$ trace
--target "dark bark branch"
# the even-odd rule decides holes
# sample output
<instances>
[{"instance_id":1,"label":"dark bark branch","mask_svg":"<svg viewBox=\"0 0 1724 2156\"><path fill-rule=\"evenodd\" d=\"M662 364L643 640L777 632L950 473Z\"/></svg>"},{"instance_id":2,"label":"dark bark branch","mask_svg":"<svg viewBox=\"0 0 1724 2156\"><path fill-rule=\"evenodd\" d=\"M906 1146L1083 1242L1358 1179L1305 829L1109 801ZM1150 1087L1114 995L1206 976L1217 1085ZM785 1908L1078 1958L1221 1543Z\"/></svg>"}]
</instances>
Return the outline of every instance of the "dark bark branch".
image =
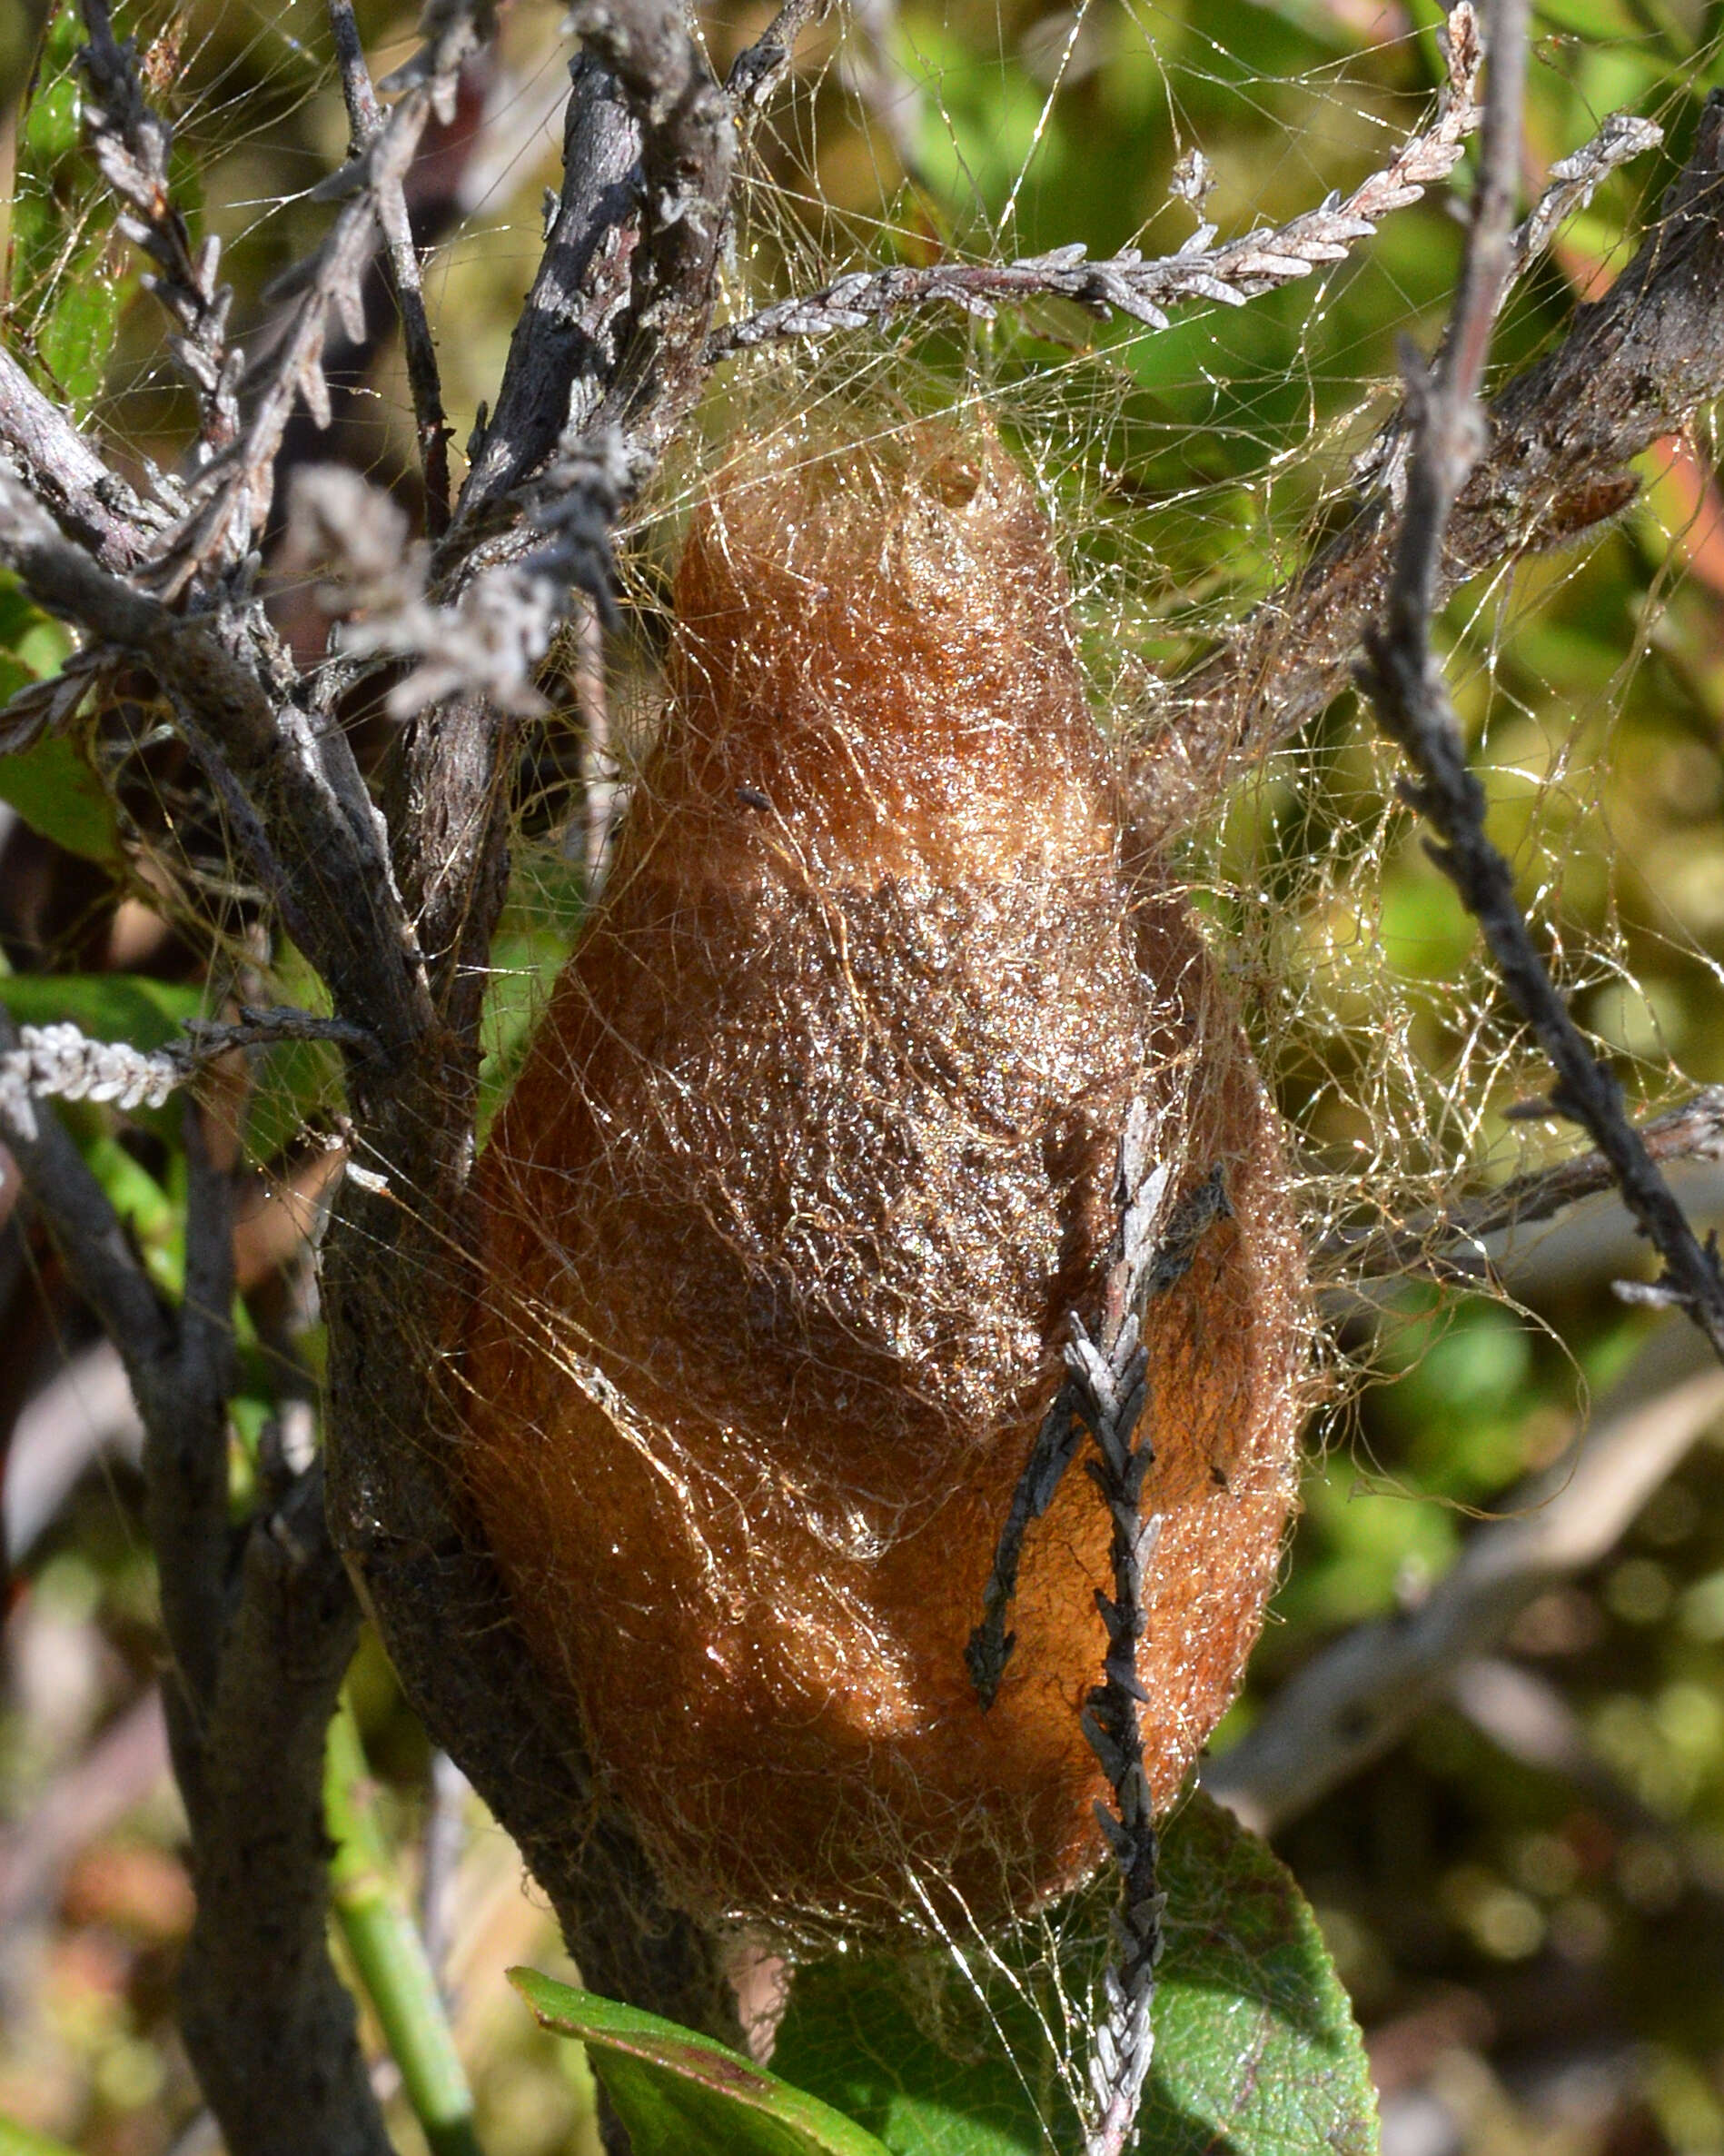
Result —
<instances>
[{"instance_id":1,"label":"dark bark branch","mask_svg":"<svg viewBox=\"0 0 1724 2156\"><path fill-rule=\"evenodd\" d=\"M573 15L588 50L572 70L573 88L565 124L564 180L540 272L514 333L495 412L482 432L439 571L459 567L466 577L500 556L494 546L472 551L476 535L514 521L518 491L542 469L560 442L612 424L649 457L658 453L698 394L708 373L704 347L728 197L733 132L726 98L706 75L677 0L639 0L629 8L590 5Z\"/></svg>"},{"instance_id":2,"label":"dark bark branch","mask_svg":"<svg viewBox=\"0 0 1724 2156\"><path fill-rule=\"evenodd\" d=\"M1559 1076L1551 1109L1583 1124L1610 1164L1625 1202L1663 1260L1662 1297L1685 1309L1724 1360L1724 1282L1714 1247L1703 1248L1639 1135L1629 1122L1615 1072L1595 1056L1551 979L1515 899L1512 870L1485 833L1487 797L1466 760L1459 726L1430 642L1452 512L1484 443L1477 398L1499 296L1509 272L1511 209L1520 134L1527 0L1493 0L1491 64L1486 114L1483 168L1449 343L1432 380L1419 368L1410 384L1413 440L1403 517L1382 618L1367 630L1361 678L1385 730L1401 744L1418 776L1405 791L1442 836L1432 853L1480 924L1509 996L1534 1031Z\"/></svg>"},{"instance_id":3,"label":"dark bark branch","mask_svg":"<svg viewBox=\"0 0 1724 2156\"><path fill-rule=\"evenodd\" d=\"M50 1108L36 1105L23 1115L0 1095L5 1137L68 1267L124 1361L144 1424L146 1505L172 1673L163 1690L175 1773L187 1809L197 1910L180 1974L186 2049L233 2156L298 2156L309 2147L343 2156L388 2156L389 2146L357 2041L355 2011L327 1955L327 1884L321 1804L323 1733L357 1635L358 1609L322 1523L321 1477L302 1478L280 1510L251 1524L236 1584L227 1514L228 1403L233 1381L231 1190L190 1117L186 1302L172 1312L154 1291L105 1194ZM0 1052L15 1045L10 1021L0 1012Z\"/></svg>"},{"instance_id":4,"label":"dark bark branch","mask_svg":"<svg viewBox=\"0 0 1724 2156\"><path fill-rule=\"evenodd\" d=\"M691 40L680 0L637 0L626 9L601 0L580 0L572 15L590 51L610 70L639 130L642 202L639 242L633 258L628 345L598 416L656 455L696 399L707 375L704 349L711 312L719 247L728 211L735 139L729 106Z\"/></svg>"},{"instance_id":5,"label":"dark bark branch","mask_svg":"<svg viewBox=\"0 0 1724 2156\"><path fill-rule=\"evenodd\" d=\"M36 500L52 512L66 532L103 568L117 572L131 570L144 561L168 519L165 512L145 505L109 467L92 443L35 385L15 361L0 349L0 452L11 460Z\"/></svg>"},{"instance_id":6,"label":"dark bark branch","mask_svg":"<svg viewBox=\"0 0 1724 2156\"><path fill-rule=\"evenodd\" d=\"M1639 483L1630 466L1658 438L1689 429L1724 391L1724 95L1714 92L1704 110L1691 154L1636 256L1603 300L1577 309L1572 328L1557 350L1511 383L1490 407L1488 444L1454 504L1436 589L1438 603L1470 578L1525 552L1570 544L1598 531L1632 500ZM1199 819L1228 779L1294 734L1349 685L1352 663L1386 588L1394 528L1393 502L1375 497L1283 591L1261 605L1214 656L1164 694L1134 771L1147 828L1168 838Z\"/></svg>"},{"instance_id":7,"label":"dark bark branch","mask_svg":"<svg viewBox=\"0 0 1724 2156\"><path fill-rule=\"evenodd\" d=\"M219 1679L227 1614L228 1528L228 1406L236 1376L233 1331L233 1212L231 1176L214 1163L195 1107L188 1104L183 1120L188 1170L185 1294L175 1324L170 1389L139 1404L144 1420L144 1467L148 1525L158 1567L163 1624L178 1682L166 1689L177 1760L197 1782ZM189 1808L199 1793L193 1786L184 1791Z\"/></svg>"},{"instance_id":8,"label":"dark bark branch","mask_svg":"<svg viewBox=\"0 0 1724 2156\"><path fill-rule=\"evenodd\" d=\"M170 1701L170 1737L192 1826L191 1863L198 1908L180 1974L183 2033L201 2084L234 2156L390 2156L390 2145L357 2037L356 2009L329 1959L327 1853L322 1803L324 1734L358 1637L359 1609L323 1521L321 1475L313 1468L269 1516L254 1520L247 1535L216 1687L202 1732L193 1732Z\"/></svg>"},{"instance_id":9,"label":"dark bark branch","mask_svg":"<svg viewBox=\"0 0 1724 2156\"><path fill-rule=\"evenodd\" d=\"M482 529L502 503L545 466L567 429L588 427L619 365L630 293L640 189L639 129L612 77L593 60L577 60L565 118L563 180L538 273L514 331L496 403L474 452L450 541L440 551L439 569L466 565L477 527Z\"/></svg>"}]
</instances>

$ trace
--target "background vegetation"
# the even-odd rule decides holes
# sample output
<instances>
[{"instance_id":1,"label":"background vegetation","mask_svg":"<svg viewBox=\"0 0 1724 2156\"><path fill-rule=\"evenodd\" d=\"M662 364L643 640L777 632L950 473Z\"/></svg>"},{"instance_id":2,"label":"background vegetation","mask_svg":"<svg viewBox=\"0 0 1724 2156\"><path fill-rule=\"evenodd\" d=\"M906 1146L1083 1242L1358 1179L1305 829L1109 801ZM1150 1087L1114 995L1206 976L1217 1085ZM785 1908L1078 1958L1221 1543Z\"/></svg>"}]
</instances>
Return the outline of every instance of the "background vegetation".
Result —
<instances>
[{"instance_id":1,"label":"background vegetation","mask_svg":"<svg viewBox=\"0 0 1724 2156\"><path fill-rule=\"evenodd\" d=\"M1279 1828L1368 2032L1391 2156L1636 2156L1724 2151L1724 1429L1694 1446L1600 1562L1545 1589L1483 1664L1386 1756ZM874 5L810 34L798 94L760 156L735 276L760 296L861 263L1182 242L1192 214L1168 195L1176 158L1200 144L1223 232L1293 214L1380 162L1438 79L1430 8L1354 0L1175 0L1173 5ZM0 1417L10 1430L0 1849L0 2113L98 2156L199 2147L196 2099L170 2024L168 1977L190 1914L154 1697L157 1656L128 1408L115 1366L25 1215L14 1208L0 1244ZM1117 717L1302 554L1388 400L1397 336L1430 345L1450 298L1460 231L1441 198L1401 214L1334 279L1148 335L1060 314L856 340L715 394L708 441L823 397L987 398L1065 517L1098 695ZM1580 1011L1650 1105L1724 1073L1724 530L1708 456L1670 444L1630 513L1582 559L1536 563L1450 609L1455 682L1529 905L1553 934ZM1541 1083L1477 959L1472 930L1392 797L1391 765L1347 700L1191 846L1302 1140L1314 1234L1374 1201L1395 1211L1571 1149L1565 1134L1502 1113ZM1614 1299L1611 1277L1642 1269L1608 1203L1504 1255L1487 1293L1408 1278L1362 1296L1334 1257L1335 1406L1314 1427L1302 1517L1272 1621L1218 1754L1337 1635L1420 1600L1526 1474L1561 1461L1594 1395L1659 1353L1662 1318ZM0 998L16 1017L155 1046L246 949L224 839L163 740L133 722L93 783L63 747L0 764ZM508 2156L594 2146L591 2084L578 2049L536 2033L500 1971L559 1952L509 1845L426 1747L371 1645L353 1673L348 1914L420 1897L487 2146ZM5 336L133 464L166 450L185 413L77 142L64 15L36 53L15 14L0 25L0 86L19 175L10 214ZM266 287L327 214L303 194L346 138L317 7L152 0L119 20L149 52L192 199L225 242L243 331L267 318ZM1557 333L1681 159L1720 61L1719 9L1675 0L1552 0L1539 8L1525 157L1530 184L1620 105L1660 120L1667 145L1610 184L1521 290L1501 340L1505 365ZM556 12L518 4L507 17L501 75L446 134L417 207L457 443L495 377L538 244L537 196L555 176ZM326 1181L332 1093L319 1049L273 1051L245 1128L255 1182L243 1229L247 1367L233 1475L242 1503L262 1430L309 1413L319 1349L303 1238ZM562 717L547 730L494 995L497 1083L578 911L579 655L568 653ZM84 1107L77 1134L162 1279L176 1277L178 1167L163 1122ZM388 339L355 357L334 443L411 496L411 417ZM619 724L650 691L658 592L695 455L633 534L634 621L609 662ZM59 663L60 633L0 586L0 691ZM379 4L359 9L374 60L409 37L409 15ZM766 17L730 9L706 25L719 68ZM1724 1179L1700 1167L1681 1185L1700 1217L1724 1217ZM272 962L282 999L302 1002L289 957ZM393 2101L402 2147L415 2145L411 2091ZM380 2076L401 2078L375 2024Z\"/></svg>"}]
</instances>

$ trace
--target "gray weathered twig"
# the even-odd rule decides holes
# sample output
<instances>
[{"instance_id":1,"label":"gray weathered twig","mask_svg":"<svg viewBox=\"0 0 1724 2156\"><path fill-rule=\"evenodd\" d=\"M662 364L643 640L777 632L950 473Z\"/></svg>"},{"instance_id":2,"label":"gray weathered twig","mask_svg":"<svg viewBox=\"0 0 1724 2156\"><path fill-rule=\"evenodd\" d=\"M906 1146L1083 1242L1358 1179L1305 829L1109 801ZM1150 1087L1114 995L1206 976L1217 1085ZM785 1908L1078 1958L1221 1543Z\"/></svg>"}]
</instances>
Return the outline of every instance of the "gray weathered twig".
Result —
<instances>
[{"instance_id":1,"label":"gray weathered twig","mask_svg":"<svg viewBox=\"0 0 1724 2156\"><path fill-rule=\"evenodd\" d=\"M1154 1457L1153 1443L1136 1436L1146 1402L1148 1359L1140 1333L1145 1305L1184 1277L1204 1233L1229 1209L1219 1167L1177 1203L1168 1203L1172 1169L1150 1157L1151 1121L1147 1106L1134 1101L1121 1142L1115 1194L1120 1223L1095 1334L1074 1314L1065 1378L1041 1426L1013 1502L984 1597L984 1618L972 1635L965 1656L982 1704L991 1705L1014 1641L1004 1630L1025 1530L1045 1510L1086 1429L1095 1441L1096 1456L1085 1464L1110 1510L1113 1594L1095 1595L1107 1642L1101 1683L1086 1696L1082 1726L1114 1792L1113 1808L1097 1805L1097 1816L1121 1878L1114 1950L1104 1976L1105 2007L1093 2032L1089 2077L1095 2110L1086 2130L1086 2156L1118 2156L1134 2125L1154 2050L1151 2016L1164 1902L1156 1882L1158 1844L1144 1759L1136 1654L1147 1625L1144 1582L1160 1533L1160 1517L1143 1518L1140 1496Z\"/></svg>"},{"instance_id":2,"label":"gray weathered twig","mask_svg":"<svg viewBox=\"0 0 1724 2156\"><path fill-rule=\"evenodd\" d=\"M275 455L296 402L302 397L320 427L330 422L330 398L322 362L332 311L356 342L363 335L362 279L373 255L382 199L401 186L431 114L450 114L461 65L493 28L494 0L431 0L421 19L424 41L418 55L381 87L399 95L387 118L351 159L315 191L320 197L343 203L331 232L315 254L275 288L274 296L292 302L267 351L255 359L245 386L249 408L241 434L188 488L191 506L163 555L160 573L163 591L172 596L209 570L243 563L270 508Z\"/></svg>"},{"instance_id":3,"label":"gray weathered twig","mask_svg":"<svg viewBox=\"0 0 1724 2156\"><path fill-rule=\"evenodd\" d=\"M1633 260L1601 301L1578 308L1571 331L1553 353L1512 380L1490 407L1488 440L1448 522L1436 597L1527 551L1571 545L1621 512L1639 489L1632 463L1655 440L1688 429L1724 390L1724 95L1714 92L1704 109L1689 158ZM1350 684L1352 665L1389 579L1395 505L1382 489L1369 495L1346 528L1281 591L1261 604L1212 657L1157 698L1133 773L1144 833L1164 841L1191 826L1227 782L1322 712Z\"/></svg>"},{"instance_id":4,"label":"gray weathered twig","mask_svg":"<svg viewBox=\"0 0 1724 2156\"><path fill-rule=\"evenodd\" d=\"M157 263L159 273L144 279L178 330L170 349L197 393L200 412L199 455L204 461L233 442L239 428L237 392L243 355L226 344L226 325L233 288L218 282L221 246L213 233L193 253L188 227L173 197L168 173L173 131L143 96L134 41L114 41L106 0L80 0L86 39L77 56L87 85L84 116L86 134L104 180L127 208L117 220L117 230Z\"/></svg>"},{"instance_id":5,"label":"gray weathered twig","mask_svg":"<svg viewBox=\"0 0 1724 2156\"><path fill-rule=\"evenodd\" d=\"M312 466L294 475L284 556L297 569L321 560L344 573L324 590L325 603L352 616L337 632L340 650L356 660L388 656L419 662L389 691L388 709L401 718L456 698L485 698L496 711L517 717L537 716L548 707L533 683L536 671L570 617L577 592L590 597L603 620L614 622L612 525L645 466L613 428L566 440L551 467L520 493L526 529L537 541L526 554L500 561L463 584L451 604L439 605L428 594L428 551L408 545L406 518L386 493L344 466Z\"/></svg>"},{"instance_id":6,"label":"gray weathered twig","mask_svg":"<svg viewBox=\"0 0 1724 2156\"><path fill-rule=\"evenodd\" d=\"M426 530L434 540L447 528L451 513L451 482L448 446L451 433L443 407L440 370L424 301L418 251L413 240L401 174L392 170L378 174L374 188L378 222L384 240L391 281L402 329L403 354L413 408L424 488ZM361 157L386 124L364 55L351 0L328 0L328 15L350 126L350 157Z\"/></svg>"},{"instance_id":7,"label":"gray weathered twig","mask_svg":"<svg viewBox=\"0 0 1724 2156\"><path fill-rule=\"evenodd\" d=\"M1143 1102L1133 1103L1121 1147L1117 1194L1121 1208L1120 1251L1110 1274L1107 1314L1095 1340L1075 1314L1066 1360L1072 1407L1095 1437L1098 1456L1086 1463L1112 1515L1113 1595L1095 1595L1107 1642L1102 1683L1087 1694L1081 1726L1113 1789L1113 1809L1098 1803L1095 1811L1120 1877L1114 1942L1104 1974L1105 2008L1092 2032L1088 2072L1095 2114L1085 2126L1085 2156L1117 2156L1134 2129L1153 2055L1152 2012L1164 1902L1157 1879L1159 1844L1143 1756L1137 1651L1146 1627L1144 1580L1160 1535L1161 1517L1141 1515L1142 1486L1155 1456L1150 1438L1133 1444L1146 1400L1147 1355L1140 1337L1141 1308L1170 1169L1148 1158L1149 1116Z\"/></svg>"},{"instance_id":8,"label":"gray weathered twig","mask_svg":"<svg viewBox=\"0 0 1724 2156\"><path fill-rule=\"evenodd\" d=\"M0 453L25 479L35 500L54 515L74 543L86 550L98 566L114 571L131 571L144 560L171 519L164 508L144 502L107 463L86 436L36 387L15 360L0 349Z\"/></svg>"},{"instance_id":9,"label":"gray weathered twig","mask_svg":"<svg viewBox=\"0 0 1724 2156\"><path fill-rule=\"evenodd\" d=\"M124 1111L161 1106L173 1090L193 1079L205 1067L237 1049L295 1040L321 1039L368 1053L376 1049L375 1037L349 1022L290 1008L258 1009L245 1007L237 1024L202 1019L187 1021L188 1040L152 1051L87 1038L73 1023L20 1027L16 1047L0 1052L0 1112L22 1128L34 1124L33 1100L48 1097L110 1104Z\"/></svg>"},{"instance_id":10,"label":"gray weathered twig","mask_svg":"<svg viewBox=\"0 0 1724 2156\"><path fill-rule=\"evenodd\" d=\"M1340 1229L1327 1237L1313 1254L1318 1267L1357 1280L1442 1266L1450 1274L1479 1269L1483 1238L1547 1219L1584 1198L1616 1187L1616 1172L1604 1152L1594 1149L1541 1171L1518 1177L1478 1199L1373 1229ZM1709 1087L1639 1127L1650 1159L1659 1163L1692 1158L1724 1160L1724 1088Z\"/></svg>"},{"instance_id":11,"label":"gray weathered twig","mask_svg":"<svg viewBox=\"0 0 1724 2156\"><path fill-rule=\"evenodd\" d=\"M0 459L0 558L47 609L144 660L167 696L189 740L213 776L229 780L243 830L255 833L254 869L332 990L337 1012L397 1048L422 1031L428 1014L423 969L399 900L375 815L344 734L318 728L294 697L292 681L270 678L244 625L217 613L188 618L99 567L61 532Z\"/></svg>"},{"instance_id":12,"label":"gray weathered twig","mask_svg":"<svg viewBox=\"0 0 1724 2156\"><path fill-rule=\"evenodd\" d=\"M1549 248L1563 224L1588 205L1597 189L1612 172L1661 144L1664 132L1658 124L1626 112L1610 114L1586 144L1553 164L1538 204L1515 229L1510 243L1508 271L1496 294L1495 312L1500 314L1514 285ZM1352 468L1352 479L1360 490L1374 485L1397 505L1402 500L1406 461L1411 444L1410 411L1404 404Z\"/></svg>"},{"instance_id":13,"label":"gray weathered twig","mask_svg":"<svg viewBox=\"0 0 1724 2156\"><path fill-rule=\"evenodd\" d=\"M1095 1596L1107 1640L1102 1683L1088 1694L1081 1725L1114 1790L1113 1810L1098 1804L1096 1813L1119 1873L1120 1899L1114 1923L1115 1943L1104 1978L1105 2011L1093 2031L1089 2078L1096 2111L1086 2131L1085 2156L1117 2156L1133 2133L1153 2054L1152 2010L1165 1899L1156 1880L1159 1848L1144 1757L1137 1655L1147 1624L1144 1581L1161 1532L1160 1515L1142 1516L1142 1490L1155 1454L1147 1435L1134 1442L1146 1402L1147 1356L1139 1333L1144 1305L1183 1278L1205 1232L1229 1208L1219 1167L1176 1205L1165 1204L1171 1171L1148 1158L1149 1116L1139 1102L1131 1111L1122 1143L1117 1191L1122 1217L1117 1257L1107 1280L1103 1325L1095 1339L1075 1316L1067 1365L1073 1407L1095 1439L1096 1456L1085 1463L1112 1514L1113 1595Z\"/></svg>"},{"instance_id":14,"label":"gray weathered twig","mask_svg":"<svg viewBox=\"0 0 1724 2156\"><path fill-rule=\"evenodd\" d=\"M987 321L1000 307L1045 296L1069 300L1099 313L1122 313L1155 330L1168 327L1168 310L1203 300L1234 307L1345 258L1356 242L1372 235L1382 217L1414 202L1452 171L1477 121L1475 96L1480 53L1471 0L1460 0L1449 15L1444 45L1449 75L1432 127L1410 138L1394 159L1343 198L1334 197L1275 230L1262 230L1214 247L1214 227L1204 224L1174 255L1146 261L1134 250L1095 263L1076 244L1006 263L949 263L851 273L814 293L778 303L718 331L707 343L708 363L775 341L825 336L844 329L880 326L887 318L918 307L945 303Z\"/></svg>"},{"instance_id":15,"label":"gray weathered twig","mask_svg":"<svg viewBox=\"0 0 1724 2156\"><path fill-rule=\"evenodd\" d=\"M599 416L620 428L630 442L653 453L662 448L700 390L708 368L704 355L734 158L734 129L728 100L709 76L690 35L680 0L637 0L627 8L601 0L578 0L570 16L590 52L609 69L631 109L639 133L644 216L630 273L631 343Z\"/></svg>"}]
</instances>

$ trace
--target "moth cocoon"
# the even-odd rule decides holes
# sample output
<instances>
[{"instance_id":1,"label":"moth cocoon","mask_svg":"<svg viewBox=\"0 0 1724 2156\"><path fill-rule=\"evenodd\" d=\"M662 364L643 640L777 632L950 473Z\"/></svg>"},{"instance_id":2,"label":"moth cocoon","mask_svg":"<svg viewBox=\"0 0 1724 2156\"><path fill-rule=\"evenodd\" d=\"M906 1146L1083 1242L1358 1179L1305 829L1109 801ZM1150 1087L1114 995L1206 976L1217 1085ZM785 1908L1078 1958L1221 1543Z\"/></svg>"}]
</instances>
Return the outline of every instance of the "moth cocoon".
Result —
<instances>
[{"instance_id":1,"label":"moth cocoon","mask_svg":"<svg viewBox=\"0 0 1724 2156\"><path fill-rule=\"evenodd\" d=\"M1107 1514L1088 1477L1074 1471L1026 1542L1005 1683L984 1713L963 1659L1013 1489L1059 1377L1071 1313L1095 1317L1112 1235L1118 1137L1136 1097L1180 1192L1222 1165L1233 1212L1204 1237L1189 1275L1149 1308L1148 1508L1164 1515L1140 1661L1153 1795L1165 1805L1235 1689L1273 1574L1290 1499L1307 1333L1302 1254L1288 1207L1277 1120L1230 1001L1178 891L1128 826L1108 749L1086 706L1060 559L1027 483L991 437L943 425L878 444L744 468L697 512L676 580L669 712L634 792L606 893L567 965L476 1175L484 1289L465 1356L469 1486L543 1679L580 1718L601 1773L686 1903L701 1914L798 1926L881 1924L951 1895L985 1924L1074 1885L1103 1853L1091 1804L1105 1788L1078 1723L1104 1648L1094 1591L1109 1585Z\"/></svg>"}]
</instances>

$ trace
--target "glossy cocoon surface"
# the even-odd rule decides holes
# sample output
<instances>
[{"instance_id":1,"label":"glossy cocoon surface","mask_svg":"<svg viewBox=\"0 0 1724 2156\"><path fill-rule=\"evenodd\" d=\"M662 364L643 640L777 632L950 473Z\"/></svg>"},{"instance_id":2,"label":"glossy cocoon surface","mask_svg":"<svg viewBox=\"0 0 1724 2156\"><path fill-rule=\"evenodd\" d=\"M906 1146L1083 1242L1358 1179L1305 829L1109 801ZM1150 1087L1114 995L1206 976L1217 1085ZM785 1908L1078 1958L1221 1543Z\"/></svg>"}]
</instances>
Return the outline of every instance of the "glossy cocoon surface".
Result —
<instances>
[{"instance_id":1,"label":"glossy cocoon surface","mask_svg":"<svg viewBox=\"0 0 1724 2156\"><path fill-rule=\"evenodd\" d=\"M535 1656L681 1898L704 1914L856 1925L963 1906L987 1923L1077 1882L1102 1853L1091 1806L1103 1786L1077 1720L1104 1649L1093 1590L1107 1584L1108 1517L1089 1478L1075 1471L1028 1539L1012 1624L1018 1642L991 1712L975 1700L963 1656L1016 1477L1055 1386L1071 1311L1095 1315L1115 1220L1112 1191L1120 1128L1139 1095L1182 1191L1222 1162L1234 1210L1147 1320L1154 1466L1144 1504L1164 1514L1142 1660L1153 1792L1165 1803L1234 1692L1272 1580L1290 1498L1305 1336L1302 1259L1284 1199L1277 1128L1246 1044L1182 902L1122 829L1107 751L1085 707L1053 541L1025 483L996 443L926 428L889 452L847 451L737 476L696 515L677 580L669 710L633 798L605 897L564 971L476 1176L485 1290L467 1349L470 1487Z\"/></svg>"}]
</instances>

